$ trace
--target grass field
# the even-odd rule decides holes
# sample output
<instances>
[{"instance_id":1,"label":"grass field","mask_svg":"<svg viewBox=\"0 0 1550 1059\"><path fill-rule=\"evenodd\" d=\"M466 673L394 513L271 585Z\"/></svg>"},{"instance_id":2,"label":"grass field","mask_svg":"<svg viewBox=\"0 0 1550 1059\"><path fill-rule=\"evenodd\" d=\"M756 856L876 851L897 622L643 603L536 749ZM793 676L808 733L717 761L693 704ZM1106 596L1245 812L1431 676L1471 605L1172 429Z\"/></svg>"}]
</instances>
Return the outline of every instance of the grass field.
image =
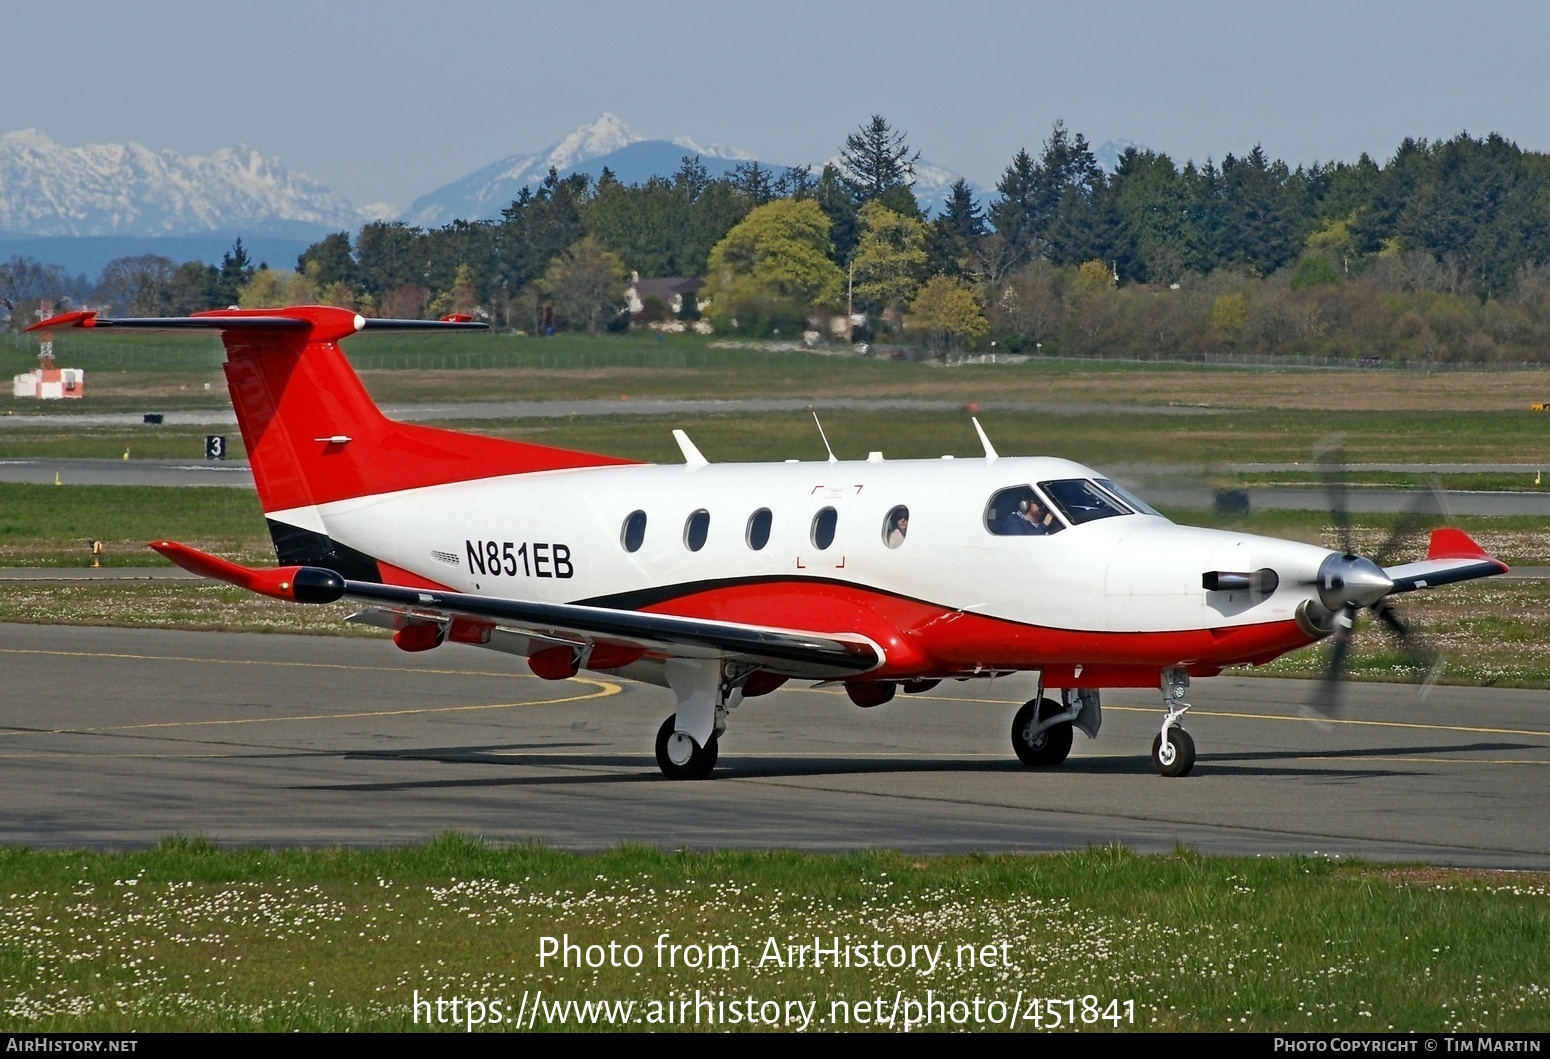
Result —
<instances>
[{"instance_id":1,"label":"grass field","mask_svg":"<svg viewBox=\"0 0 1550 1059\"><path fill-rule=\"evenodd\" d=\"M975 402L1003 400L1236 408L1275 408L1363 414L1383 410L1528 413L1530 404L1550 399L1550 370L1469 372L1359 371L1207 367L1189 364L1039 361L1018 365L966 365L952 368L872 357L724 347L716 338L643 334L593 337L566 334L551 338L492 334L484 335L370 335L351 340L344 347L378 400L393 401L651 397L824 396L931 398ZM225 404L220 345L214 338L61 333L54 335L59 364L86 369L89 398L80 404L98 410L152 411ZM9 336L0 342L0 372L19 372L36 366L36 340ZM12 401L13 410L37 410L38 402Z\"/></svg>"},{"instance_id":2,"label":"grass field","mask_svg":"<svg viewBox=\"0 0 1550 1059\"><path fill-rule=\"evenodd\" d=\"M635 848L582 857L529 847L499 849L452 835L428 846L374 851L224 852L180 839L139 854L0 852L0 1010L10 1031L468 1029L467 1000L477 1000L481 1031L521 1028L766 1028L1449 1031L1542 1029L1550 1013L1550 885L1538 874L1375 867L1304 858L1139 857L1111 847L1051 856L917 857L880 852L833 856L780 853L666 853ZM813 966L813 940L851 953L851 966ZM856 966L855 951L881 956L884 966ZM579 1010L566 1002L613 1002ZM449 1001L463 1000L455 1024Z\"/></svg>"}]
</instances>

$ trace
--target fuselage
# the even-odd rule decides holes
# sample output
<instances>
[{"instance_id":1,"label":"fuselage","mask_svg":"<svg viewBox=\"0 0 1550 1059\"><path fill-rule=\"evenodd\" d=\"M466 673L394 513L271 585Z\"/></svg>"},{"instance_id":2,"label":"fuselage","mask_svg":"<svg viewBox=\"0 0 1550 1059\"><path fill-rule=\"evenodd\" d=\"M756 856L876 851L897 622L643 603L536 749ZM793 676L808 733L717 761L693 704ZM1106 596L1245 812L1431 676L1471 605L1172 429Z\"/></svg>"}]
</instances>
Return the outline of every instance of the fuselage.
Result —
<instances>
[{"instance_id":1,"label":"fuselage","mask_svg":"<svg viewBox=\"0 0 1550 1059\"><path fill-rule=\"evenodd\" d=\"M1202 676L1229 664L1265 661L1318 638L1295 619L1328 549L1248 534L1179 526L1101 485L1106 476L1079 464L1053 457L596 467L487 478L332 502L313 509L270 512L270 518L326 535L420 580L464 592L548 602L577 602L819 632L860 633L882 645L888 660L875 676L890 679L1038 668L1061 686L1155 685L1159 667L1183 665ZM1046 536L1012 532L1007 502L1025 494L1054 505L1063 528ZM1275 569L1280 583L1269 593L1206 591L1201 576L1208 571L1251 571ZM1071 511L1070 494L1081 491L1112 502L1105 512Z\"/></svg>"}]
</instances>

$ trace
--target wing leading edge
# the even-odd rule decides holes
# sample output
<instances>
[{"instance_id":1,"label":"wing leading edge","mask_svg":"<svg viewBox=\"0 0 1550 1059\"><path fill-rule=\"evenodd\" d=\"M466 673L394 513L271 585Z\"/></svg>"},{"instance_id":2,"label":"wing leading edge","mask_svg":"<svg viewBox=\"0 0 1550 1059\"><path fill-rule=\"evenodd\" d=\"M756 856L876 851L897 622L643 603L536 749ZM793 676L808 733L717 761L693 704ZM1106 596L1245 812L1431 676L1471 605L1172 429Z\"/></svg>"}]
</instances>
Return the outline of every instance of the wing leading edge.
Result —
<instances>
[{"instance_id":1,"label":"wing leading edge","mask_svg":"<svg viewBox=\"0 0 1550 1059\"><path fill-rule=\"evenodd\" d=\"M348 580L331 571L310 567L287 567L265 570L244 567L172 541L157 541L150 546L176 564L195 573L288 601L320 603L350 600L385 610L410 622L451 625L457 618L519 633L553 645L571 645L586 652L601 640L612 648L631 647L662 657L724 657L755 665L778 674L800 678L831 679L866 673L884 663L883 649L866 637L783 629L599 607L507 599L442 590L419 589Z\"/></svg>"}]
</instances>

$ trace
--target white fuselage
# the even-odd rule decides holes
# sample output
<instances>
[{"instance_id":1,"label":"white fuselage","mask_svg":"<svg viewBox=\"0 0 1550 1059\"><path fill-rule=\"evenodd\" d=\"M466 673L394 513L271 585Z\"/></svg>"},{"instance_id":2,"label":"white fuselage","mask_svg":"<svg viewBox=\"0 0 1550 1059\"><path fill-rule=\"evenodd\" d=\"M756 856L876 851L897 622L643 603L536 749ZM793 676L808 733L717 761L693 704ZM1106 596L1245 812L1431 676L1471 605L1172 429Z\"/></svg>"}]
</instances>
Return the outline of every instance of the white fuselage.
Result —
<instances>
[{"instance_id":1,"label":"white fuselage","mask_svg":"<svg viewBox=\"0 0 1550 1059\"><path fill-rule=\"evenodd\" d=\"M618 466L527 474L434 486L270 514L458 591L538 601L569 602L655 593L678 586L752 579L826 579L939 606L1045 628L1102 632L1161 632L1289 621L1303 600L1328 549L1248 534L1179 526L1161 517L1139 513L1097 519L1049 536L1000 536L986 528L986 504L999 489L1054 480L1103 478L1088 467L1051 457L800 463ZM1204 571L1251 571L1264 567L1280 570L1281 586L1267 597L1202 590ZM813 519L825 506L836 509L834 540L826 549L813 544ZM747 540L750 517L762 508L771 511L768 543L756 551ZM902 504L909 512L907 535L897 548L885 543L888 515ZM647 517L639 550L624 548L625 521L638 510ZM697 510L710 517L702 548L691 551L687 523Z\"/></svg>"}]
</instances>

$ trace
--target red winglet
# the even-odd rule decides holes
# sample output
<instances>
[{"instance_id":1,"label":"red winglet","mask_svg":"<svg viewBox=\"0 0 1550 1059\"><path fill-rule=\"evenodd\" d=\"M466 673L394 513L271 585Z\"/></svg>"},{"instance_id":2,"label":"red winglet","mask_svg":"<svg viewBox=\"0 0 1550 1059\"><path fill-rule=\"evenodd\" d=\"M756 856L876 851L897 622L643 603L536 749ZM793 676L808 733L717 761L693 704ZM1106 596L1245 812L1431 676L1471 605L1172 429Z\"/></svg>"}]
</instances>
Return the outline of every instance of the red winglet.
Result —
<instances>
[{"instance_id":1,"label":"red winglet","mask_svg":"<svg viewBox=\"0 0 1550 1059\"><path fill-rule=\"evenodd\" d=\"M95 309L70 312L54 316L24 328L28 332L58 328L75 327L90 328L95 327L95 323L98 313Z\"/></svg>"},{"instance_id":2,"label":"red winglet","mask_svg":"<svg viewBox=\"0 0 1550 1059\"><path fill-rule=\"evenodd\" d=\"M1431 533L1427 560L1450 559L1474 559L1495 561L1493 557L1468 535L1461 530L1449 527L1437 528Z\"/></svg>"},{"instance_id":3,"label":"red winglet","mask_svg":"<svg viewBox=\"0 0 1550 1059\"><path fill-rule=\"evenodd\" d=\"M246 567L176 542L162 540L149 543L150 547L180 567L201 576L226 582L271 597L293 602L297 601L295 593L295 575L302 567L293 566L261 570Z\"/></svg>"}]
</instances>

